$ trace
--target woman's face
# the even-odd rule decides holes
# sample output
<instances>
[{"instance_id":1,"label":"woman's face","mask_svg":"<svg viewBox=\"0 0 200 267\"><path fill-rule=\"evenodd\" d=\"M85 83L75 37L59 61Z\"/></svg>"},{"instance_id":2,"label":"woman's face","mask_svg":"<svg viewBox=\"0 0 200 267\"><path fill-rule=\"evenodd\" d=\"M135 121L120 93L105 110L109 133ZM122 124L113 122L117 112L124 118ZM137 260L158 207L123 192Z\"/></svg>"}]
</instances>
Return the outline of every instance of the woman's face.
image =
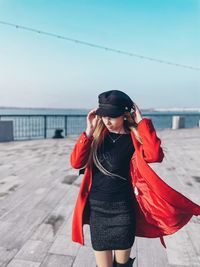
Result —
<instances>
[{"instance_id":1,"label":"woman's face","mask_svg":"<svg viewBox=\"0 0 200 267\"><path fill-rule=\"evenodd\" d=\"M108 117L102 117L103 122L106 127L109 131L114 131L118 132L123 129L124 125L124 117L123 115L116 118Z\"/></svg>"}]
</instances>

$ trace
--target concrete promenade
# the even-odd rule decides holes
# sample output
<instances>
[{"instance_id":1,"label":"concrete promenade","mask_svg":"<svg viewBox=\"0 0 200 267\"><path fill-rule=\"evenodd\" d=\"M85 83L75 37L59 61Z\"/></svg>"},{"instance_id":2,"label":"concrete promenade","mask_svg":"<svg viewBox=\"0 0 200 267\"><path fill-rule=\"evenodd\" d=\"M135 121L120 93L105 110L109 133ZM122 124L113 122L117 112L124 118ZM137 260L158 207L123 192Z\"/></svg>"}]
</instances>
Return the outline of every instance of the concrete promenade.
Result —
<instances>
[{"instance_id":1,"label":"concrete promenade","mask_svg":"<svg viewBox=\"0 0 200 267\"><path fill-rule=\"evenodd\" d=\"M73 147L76 138L69 137L65 139L54 139L0 143L0 267L96 267L95 259L90 241L89 225L84 226L86 245L82 246L71 241L71 228L72 214L82 177L78 175L78 171L70 168L69 155ZM171 186L182 193L195 202L200 204L200 129L165 130L158 132L165 152L165 160L160 164L151 164L158 174ZM195 267L200 266L200 217L193 217L191 221L177 233L165 238L167 249L162 248L159 239L137 238L130 256L136 256L137 260L134 266L143 267Z\"/></svg>"}]
</instances>

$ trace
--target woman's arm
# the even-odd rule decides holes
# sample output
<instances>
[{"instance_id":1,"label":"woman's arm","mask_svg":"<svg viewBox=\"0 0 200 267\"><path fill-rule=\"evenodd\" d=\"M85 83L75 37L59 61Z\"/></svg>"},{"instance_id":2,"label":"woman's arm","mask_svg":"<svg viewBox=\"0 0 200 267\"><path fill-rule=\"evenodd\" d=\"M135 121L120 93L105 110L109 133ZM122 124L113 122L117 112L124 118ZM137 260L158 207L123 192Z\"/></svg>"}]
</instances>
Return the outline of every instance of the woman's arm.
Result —
<instances>
[{"instance_id":1,"label":"woman's arm","mask_svg":"<svg viewBox=\"0 0 200 267\"><path fill-rule=\"evenodd\" d=\"M151 120L152 119L143 118L139 123L137 128L139 133L142 140L142 150L143 156L146 162L150 163L155 162L162 162L164 155L161 145L161 141L158 137L156 133L156 131Z\"/></svg>"},{"instance_id":2,"label":"woman's arm","mask_svg":"<svg viewBox=\"0 0 200 267\"><path fill-rule=\"evenodd\" d=\"M143 156L146 162L150 163L155 162L162 162L164 155L163 151L161 147L161 141L157 136L156 131L151 120L152 119L143 118L140 110L138 106L134 103L134 110L132 114L136 123L138 124L137 129L142 140L142 144L141 147Z\"/></svg>"},{"instance_id":3,"label":"woman's arm","mask_svg":"<svg viewBox=\"0 0 200 267\"><path fill-rule=\"evenodd\" d=\"M88 160L90 152L91 144L93 140L93 134L97 125L97 122L96 109L93 109L88 113L87 118L87 127L85 131L85 132L82 133L77 141L73 150L70 157L70 161L73 168L79 169L84 167L86 164Z\"/></svg>"},{"instance_id":4,"label":"woman's arm","mask_svg":"<svg viewBox=\"0 0 200 267\"><path fill-rule=\"evenodd\" d=\"M78 169L83 168L86 164L89 156L91 145L93 138L93 136L89 137L88 138L85 132L83 132L78 139L76 143L70 156L70 162L73 168Z\"/></svg>"}]
</instances>

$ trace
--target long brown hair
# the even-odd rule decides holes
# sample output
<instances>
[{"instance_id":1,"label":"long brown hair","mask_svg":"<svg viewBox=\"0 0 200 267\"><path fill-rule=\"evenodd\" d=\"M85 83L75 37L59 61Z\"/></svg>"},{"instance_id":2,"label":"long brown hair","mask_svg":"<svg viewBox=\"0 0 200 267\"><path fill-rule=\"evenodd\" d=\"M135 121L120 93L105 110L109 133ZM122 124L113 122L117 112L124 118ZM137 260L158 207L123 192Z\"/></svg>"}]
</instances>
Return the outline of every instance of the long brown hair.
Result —
<instances>
[{"instance_id":1,"label":"long brown hair","mask_svg":"<svg viewBox=\"0 0 200 267\"><path fill-rule=\"evenodd\" d=\"M106 127L103 122L102 118L99 116L98 115L97 125L93 135L94 138L92 143L89 157L87 165L91 167L93 162L95 162L94 163L100 171L106 175L110 176L114 176L122 179L125 180L125 178L121 176L110 172L103 167L99 160L97 156L97 151L99 147L103 141L106 133L108 131ZM137 140L141 143L142 143L141 137L140 136L137 130L137 124L133 118L130 112L125 112L124 115L125 120L124 121L124 128L126 132L128 132L133 131Z\"/></svg>"}]
</instances>

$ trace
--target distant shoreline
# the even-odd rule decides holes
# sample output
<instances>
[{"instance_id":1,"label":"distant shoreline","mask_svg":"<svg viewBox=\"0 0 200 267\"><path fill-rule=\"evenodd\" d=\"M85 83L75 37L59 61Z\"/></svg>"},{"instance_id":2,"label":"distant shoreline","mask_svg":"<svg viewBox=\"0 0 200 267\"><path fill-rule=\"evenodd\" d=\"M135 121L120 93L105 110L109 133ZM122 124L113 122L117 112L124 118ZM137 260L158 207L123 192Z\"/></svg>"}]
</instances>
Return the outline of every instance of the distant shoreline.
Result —
<instances>
[{"instance_id":1,"label":"distant shoreline","mask_svg":"<svg viewBox=\"0 0 200 267\"><path fill-rule=\"evenodd\" d=\"M173 107L175 108L145 108L140 110L143 112L199 112L200 114L200 107L198 108L179 108ZM91 109L89 108L56 108L50 107L52 108L42 107L18 107L0 106L0 109L13 109L24 110L28 109L26 110L70 110L74 111L79 110L88 111Z\"/></svg>"}]
</instances>

